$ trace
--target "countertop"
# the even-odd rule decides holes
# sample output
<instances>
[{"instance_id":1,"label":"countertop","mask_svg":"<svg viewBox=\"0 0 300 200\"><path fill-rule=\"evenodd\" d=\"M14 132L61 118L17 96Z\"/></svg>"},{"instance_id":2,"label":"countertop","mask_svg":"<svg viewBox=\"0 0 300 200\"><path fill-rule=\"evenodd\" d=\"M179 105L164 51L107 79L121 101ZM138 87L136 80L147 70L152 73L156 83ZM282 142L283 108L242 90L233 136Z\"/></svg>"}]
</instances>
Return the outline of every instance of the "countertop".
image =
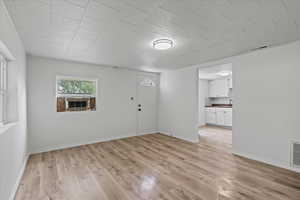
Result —
<instances>
[{"instance_id":1,"label":"countertop","mask_svg":"<svg viewBox=\"0 0 300 200\"><path fill-rule=\"evenodd\" d=\"M213 104L210 106L206 106L204 107L211 108L232 108L232 104Z\"/></svg>"}]
</instances>

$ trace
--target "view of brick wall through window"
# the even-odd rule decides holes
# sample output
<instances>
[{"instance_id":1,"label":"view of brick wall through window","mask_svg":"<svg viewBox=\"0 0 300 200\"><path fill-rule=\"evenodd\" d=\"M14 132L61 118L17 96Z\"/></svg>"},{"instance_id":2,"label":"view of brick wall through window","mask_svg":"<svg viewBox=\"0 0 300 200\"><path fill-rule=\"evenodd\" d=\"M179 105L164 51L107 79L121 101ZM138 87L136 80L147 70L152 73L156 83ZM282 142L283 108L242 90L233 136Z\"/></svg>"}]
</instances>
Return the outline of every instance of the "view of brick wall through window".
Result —
<instances>
[{"instance_id":1,"label":"view of brick wall through window","mask_svg":"<svg viewBox=\"0 0 300 200\"><path fill-rule=\"evenodd\" d=\"M57 81L57 90L56 94L57 102L57 112L61 112L84 111L96 111L96 81L94 80L85 80L66 77L62 77L64 78L58 78Z\"/></svg>"}]
</instances>

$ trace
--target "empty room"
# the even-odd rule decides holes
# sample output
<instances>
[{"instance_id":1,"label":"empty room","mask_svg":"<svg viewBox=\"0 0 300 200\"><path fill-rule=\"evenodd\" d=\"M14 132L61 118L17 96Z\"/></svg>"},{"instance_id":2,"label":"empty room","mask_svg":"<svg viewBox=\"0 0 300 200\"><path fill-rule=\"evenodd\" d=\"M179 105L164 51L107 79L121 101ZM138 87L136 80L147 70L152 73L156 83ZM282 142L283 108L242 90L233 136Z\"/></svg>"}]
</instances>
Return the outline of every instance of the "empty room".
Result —
<instances>
[{"instance_id":1,"label":"empty room","mask_svg":"<svg viewBox=\"0 0 300 200\"><path fill-rule=\"evenodd\" d=\"M296 0L0 0L0 200L300 200L300 119L299 115L300 87L300 1Z\"/></svg>"}]
</instances>

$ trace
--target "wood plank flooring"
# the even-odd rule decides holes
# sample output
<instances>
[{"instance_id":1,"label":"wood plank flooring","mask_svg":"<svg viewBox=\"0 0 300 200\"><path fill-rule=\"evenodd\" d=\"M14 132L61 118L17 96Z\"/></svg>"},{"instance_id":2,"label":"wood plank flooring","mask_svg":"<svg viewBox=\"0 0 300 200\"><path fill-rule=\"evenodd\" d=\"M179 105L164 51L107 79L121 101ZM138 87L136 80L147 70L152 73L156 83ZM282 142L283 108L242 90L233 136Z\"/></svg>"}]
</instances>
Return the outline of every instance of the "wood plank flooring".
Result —
<instances>
[{"instance_id":1,"label":"wood plank flooring","mask_svg":"<svg viewBox=\"0 0 300 200\"><path fill-rule=\"evenodd\" d=\"M194 144L160 134L147 135L94 144L90 145L38 154L31 156L15 200L234 200L300 200L300 174L232 155L230 152L232 144L225 142L217 141L206 136L198 143Z\"/></svg>"}]
</instances>

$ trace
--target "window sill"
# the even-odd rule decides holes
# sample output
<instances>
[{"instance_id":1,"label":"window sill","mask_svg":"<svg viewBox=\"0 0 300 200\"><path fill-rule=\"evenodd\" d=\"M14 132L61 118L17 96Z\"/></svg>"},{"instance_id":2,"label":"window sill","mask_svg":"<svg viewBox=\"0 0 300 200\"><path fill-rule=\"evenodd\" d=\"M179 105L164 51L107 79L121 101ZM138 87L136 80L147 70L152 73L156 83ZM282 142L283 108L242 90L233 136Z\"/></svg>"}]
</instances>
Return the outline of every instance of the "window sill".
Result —
<instances>
[{"instance_id":1,"label":"window sill","mask_svg":"<svg viewBox=\"0 0 300 200\"><path fill-rule=\"evenodd\" d=\"M84 114L93 113L97 113L97 110L92 111L88 110L84 111L72 111L58 112L57 111L55 112L61 115L66 114L66 115L71 114Z\"/></svg>"},{"instance_id":2,"label":"window sill","mask_svg":"<svg viewBox=\"0 0 300 200\"><path fill-rule=\"evenodd\" d=\"M17 122L10 122L12 123L3 124L5 125L0 125L0 135L4 133L10 129L11 128L17 125Z\"/></svg>"}]
</instances>

